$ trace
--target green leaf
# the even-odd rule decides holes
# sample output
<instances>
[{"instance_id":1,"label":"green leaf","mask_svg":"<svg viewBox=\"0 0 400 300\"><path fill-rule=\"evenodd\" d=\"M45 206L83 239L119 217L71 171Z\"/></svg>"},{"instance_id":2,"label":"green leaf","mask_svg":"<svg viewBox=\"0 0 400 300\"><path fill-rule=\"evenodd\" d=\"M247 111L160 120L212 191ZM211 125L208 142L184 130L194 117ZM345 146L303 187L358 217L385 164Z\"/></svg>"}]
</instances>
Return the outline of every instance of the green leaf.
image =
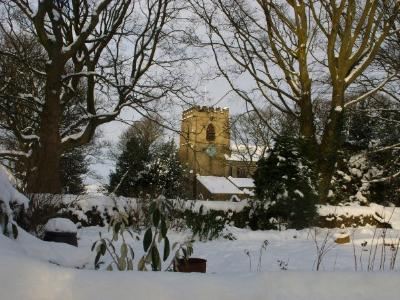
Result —
<instances>
[{"instance_id":1,"label":"green leaf","mask_svg":"<svg viewBox=\"0 0 400 300\"><path fill-rule=\"evenodd\" d=\"M105 255L106 251L106 244L103 242L100 246L100 251L101 255Z\"/></svg>"},{"instance_id":2,"label":"green leaf","mask_svg":"<svg viewBox=\"0 0 400 300\"><path fill-rule=\"evenodd\" d=\"M193 253L193 248L192 244L190 244L187 246L188 252L188 257L190 257Z\"/></svg>"},{"instance_id":3,"label":"green leaf","mask_svg":"<svg viewBox=\"0 0 400 300\"><path fill-rule=\"evenodd\" d=\"M18 235L18 229L16 225L14 224L12 224L12 231L14 239L17 239Z\"/></svg>"},{"instance_id":4,"label":"green leaf","mask_svg":"<svg viewBox=\"0 0 400 300\"><path fill-rule=\"evenodd\" d=\"M126 244L127 243L123 243L121 244L120 253L121 253L121 257L125 257L127 256L128 248Z\"/></svg>"},{"instance_id":5,"label":"green leaf","mask_svg":"<svg viewBox=\"0 0 400 300\"><path fill-rule=\"evenodd\" d=\"M170 251L170 246L169 239L166 237L165 236L164 243L164 248L163 257L163 261L167 261L165 260L169 257Z\"/></svg>"},{"instance_id":6,"label":"green leaf","mask_svg":"<svg viewBox=\"0 0 400 300\"><path fill-rule=\"evenodd\" d=\"M127 262L127 270L133 270L133 263L132 259L128 259Z\"/></svg>"},{"instance_id":7,"label":"green leaf","mask_svg":"<svg viewBox=\"0 0 400 300\"><path fill-rule=\"evenodd\" d=\"M149 207L149 212L152 213L153 213L156 208L156 202L155 201L151 202L151 203Z\"/></svg>"},{"instance_id":8,"label":"green leaf","mask_svg":"<svg viewBox=\"0 0 400 300\"><path fill-rule=\"evenodd\" d=\"M145 265L145 256L144 256L139 260L138 265L138 270L140 271L144 271L146 270Z\"/></svg>"},{"instance_id":9,"label":"green leaf","mask_svg":"<svg viewBox=\"0 0 400 300\"><path fill-rule=\"evenodd\" d=\"M153 223L155 227L157 227L160 221L160 213L159 209L155 209L152 215Z\"/></svg>"},{"instance_id":10,"label":"green leaf","mask_svg":"<svg viewBox=\"0 0 400 300\"><path fill-rule=\"evenodd\" d=\"M160 242L161 244L161 241L163 238L161 234L159 232L158 234L158 239L157 239L159 244Z\"/></svg>"},{"instance_id":11,"label":"green leaf","mask_svg":"<svg viewBox=\"0 0 400 300\"><path fill-rule=\"evenodd\" d=\"M112 265L111 264L109 265L108 266L106 270L109 271L113 271Z\"/></svg>"},{"instance_id":12,"label":"green leaf","mask_svg":"<svg viewBox=\"0 0 400 300\"><path fill-rule=\"evenodd\" d=\"M114 229L113 240L116 241L118 240L118 234L121 228L121 223L118 222L114 227Z\"/></svg>"},{"instance_id":13,"label":"green leaf","mask_svg":"<svg viewBox=\"0 0 400 300\"><path fill-rule=\"evenodd\" d=\"M157 248L158 247L152 247L151 255L152 259L152 270L155 271L160 271L161 269L161 264L159 252Z\"/></svg>"},{"instance_id":14,"label":"green leaf","mask_svg":"<svg viewBox=\"0 0 400 300\"><path fill-rule=\"evenodd\" d=\"M147 254L145 260L146 264L150 264L152 262L152 258L151 253L152 247L149 251L149 254Z\"/></svg>"},{"instance_id":15,"label":"green leaf","mask_svg":"<svg viewBox=\"0 0 400 300\"><path fill-rule=\"evenodd\" d=\"M118 260L118 269L121 271L125 270L127 265L126 263L126 259L123 257L119 257Z\"/></svg>"},{"instance_id":16,"label":"green leaf","mask_svg":"<svg viewBox=\"0 0 400 300\"><path fill-rule=\"evenodd\" d=\"M161 234L163 238L166 238L167 232L167 227L164 217L161 221Z\"/></svg>"},{"instance_id":17,"label":"green leaf","mask_svg":"<svg viewBox=\"0 0 400 300\"><path fill-rule=\"evenodd\" d=\"M129 223L128 217L126 213L121 213L121 216L124 223L124 228L126 224L127 226Z\"/></svg>"},{"instance_id":18,"label":"green leaf","mask_svg":"<svg viewBox=\"0 0 400 300\"><path fill-rule=\"evenodd\" d=\"M95 258L94 265L95 263L95 268L98 269L98 266L99 260L101 256L101 252L98 252Z\"/></svg>"},{"instance_id":19,"label":"green leaf","mask_svg":"<svg viewBox=\"0 0 400 300\"><path fill-rule=\"evenodd\" d=\"M91 251L93 252L95 247L97 243L97 241L96 241L92 244Z\"/></svg>"},{"instance_id":20,"label":"green leaf","mask_svg":"<svg viewBox=\"0 0 400 300\"><path fill-rule=\"evenodd\" d=\"M144 250L146 253L152 241L152 232L151 228L148 228L146 232L145 233L143 243Z\"/></svg>"},{"instance_id":21,"label":"green leaf","mask_svg":"<svg viewBox=\"0 0 400 300\"><path fill-rule=\"evenodd\" d=\"M7 214L5 214L4 217L3 231L3 235L8 236L9 232L8 231L8 226L9 218Z\"/></svg>"},{"instance_id":22,"label":"green leaf","mask_svg":"<svg viewBox=\"0 0 400 300\"><path fill-rule=\"evenodd\" d=\"M129 244L129 247L131 255L132 261L134 258L134 253L133 249Z\"/></svg>"}]
</instances>

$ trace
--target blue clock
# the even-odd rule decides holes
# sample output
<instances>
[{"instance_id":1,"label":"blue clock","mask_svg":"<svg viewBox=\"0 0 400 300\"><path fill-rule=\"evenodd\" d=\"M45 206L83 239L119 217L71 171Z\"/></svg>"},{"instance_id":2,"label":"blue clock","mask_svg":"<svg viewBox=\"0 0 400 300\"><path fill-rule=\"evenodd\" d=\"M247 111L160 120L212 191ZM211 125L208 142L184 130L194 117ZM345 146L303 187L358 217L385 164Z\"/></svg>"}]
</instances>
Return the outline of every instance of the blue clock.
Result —
<instances>
[{"instance_id":1,"label":"blue clock","mask_svg":"<svg viewBox=\"0 0 400 300\"><path fill-rule=\"evenodd\" d=\"M213 157L217 154L217 147L216 149L215 145L211 145L207 147L205 151L208 156Z\"/></svg>"}]
</instances>

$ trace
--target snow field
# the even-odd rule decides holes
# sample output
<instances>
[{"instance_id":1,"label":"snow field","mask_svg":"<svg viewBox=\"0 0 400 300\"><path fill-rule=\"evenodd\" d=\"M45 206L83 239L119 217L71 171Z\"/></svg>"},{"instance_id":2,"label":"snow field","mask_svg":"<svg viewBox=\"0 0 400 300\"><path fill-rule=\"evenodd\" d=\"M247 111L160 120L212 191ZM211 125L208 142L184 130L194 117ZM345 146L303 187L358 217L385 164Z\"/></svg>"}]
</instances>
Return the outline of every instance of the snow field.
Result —
<instances>
[{"instance_id":1,"label":"snow field","mask_svg":"<svg viewBox=\"0 0 400 300\"><path fill-rule=\"evenodd\" d=\"M99 271L95 271L93 265L95 253L90 251L92 243L98 239L99 231L104 236L110 236L106 227L86 227L78 230L79 246L75 247L60 243L44 242L20 229L17 241L0 234L0 299L24 299L33 300L62 299L68 300L93 299L127 299L134 298L146 300L217 299L283 299L287 300L338 299L397 299L400 282L400 267L398 258L393 264L394 271L390 271L398 241L400 237L399 208L387 209L380 206L372 205L368 207L355 206L342 208L345 215L372 215L390 221L395 229L384 230L365 227L357 229L318 229L275 231L254 231L232 227L225 229L237 239L229 240L221 238L211 241L194 243L194 257L207 258L207 274L184 274L168 272L108 272L103 269L111 262L110 257L101 258L106 262ZM27 199L13 189L5 173L0 171L0 187L3 192L1 200L8 206L8 202L15 201L25 204ZM91 198L74 199L81 202L82 211L90 210L94 204L101 210L110 209L115 203L112 198L95 196ZM193 206L191 202L184 203L192 209L199 209L202 203L207 209L230 209L240 211L246 203L196 201ZM134 267L143 254L142 242L127 236L127 242L133 246L135 253ZM171 232L167 233L171 242L182 241L190 237L190 232ZM328 250L322 260L320 271L316 272L317 245L321 250L325 242ZM334 237L350 233L353 243L340 245L334 243ZM319 209L321 215L338 214L341 208L325 206ZM373 255L373 272L366 272ZM163 265L164 270L172 259L172 254ZM268 244L265 249L260 248L267 240ZM127 203L131 205L134 199L126 199ZM385 231L385 241L381 237ZM117 250L120 243L116 241Z\"/></svg>"},{"instance_id":2,"label":"snow field","mask_svg":"<svg viewBox=\"0 0 400 300\"><path fill-rule=\"evenodd\" d=\"M352 244L336 245L327 255L323 262L321 272L314 272L315 250L314 242L310 230L264 231L251 231L244 229L228 228L238 239L233 241L222 239L211 241L194 243L194 256L207 258L207 274L183 274L167 272L113 272L93 270L94 253L90 253L90 246L98 237L98 231L107 236L107 229L98 227L90 227L78 230L80 239L78 248L66 244L43 242L20 229L20 237L16 241L0 235L0 281L1 299L30 299L34 300L59 299L73 300L88 299L117 299L122 298L179 300L184 299L298 299L375 299L379 298L396 299L400 282L399 264L397 262L395 272L354 272ZM355 243L357 251L361 251L361 243L366 240L370 243L375 229L364 228L356 231ZM143 252L141 241L128 240L134 247L136 265ZM267 238L269 243L261 258L261 272L256 272L261 244ZM171 242L185 239L189 233L169 232ZM280 258L288 263L288 271L281 270L277 262ZM390 230L387 235L399 237L400 231ZM252 271L249 267L249 258L243 251L249 250L252 262Z\"/></svg>"}]
</instances>

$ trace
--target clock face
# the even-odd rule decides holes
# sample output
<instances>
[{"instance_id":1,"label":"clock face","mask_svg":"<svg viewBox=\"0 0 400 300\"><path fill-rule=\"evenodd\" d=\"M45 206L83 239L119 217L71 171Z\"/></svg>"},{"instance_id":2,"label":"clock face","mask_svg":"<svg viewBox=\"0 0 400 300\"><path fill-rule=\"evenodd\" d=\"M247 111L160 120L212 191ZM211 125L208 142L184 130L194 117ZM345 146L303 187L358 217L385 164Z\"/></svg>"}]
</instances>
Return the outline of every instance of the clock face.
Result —
<instances>
[{"instance_id":1,"label":"clock face","mask_svg":"<svg viewBox=\"0 0 400 300\"><path fill-rule=\"evenodd\" d=\"M217 150L215 146L216 145L211 145L207 147L205 151L208 156L213 157L217 154Z\"/></svg>"}]
</instances>

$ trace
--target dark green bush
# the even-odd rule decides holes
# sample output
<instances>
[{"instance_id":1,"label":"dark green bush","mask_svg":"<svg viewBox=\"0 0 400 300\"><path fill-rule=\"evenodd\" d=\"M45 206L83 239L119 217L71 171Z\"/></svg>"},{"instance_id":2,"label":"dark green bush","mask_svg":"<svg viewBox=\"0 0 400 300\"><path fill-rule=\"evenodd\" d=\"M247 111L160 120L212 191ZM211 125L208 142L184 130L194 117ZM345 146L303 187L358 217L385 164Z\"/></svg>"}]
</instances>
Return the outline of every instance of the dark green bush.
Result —
<instances>
[{"instance_id":1,"label":"dark green bush","mask_svg":"<svg viewBox=\"0 0 400 300\"><path fill-rule=\"evenodd\" d=\"M257 220L257 225L252 225L255 227L268 227L268 224L284 224L288 227L298 229L307 227L312 225L316 212L317 195L315 189L315 177L308 161L304 159L305 155L301 155L302 149L299 141L295 139L287 137L281 137L276 140L274 148L268 154L266 158L261 159L258 163L258 167L254 175L255 183L256 187L255 192L259 203L253 203L252 213Z\"/></svg>"},{"instance_id":2,"label":"dark green bush","mask_svg":"<svg viewBox=\"0 0 400 300\"><path fill-rule=\"evenodd\" d=\"M226 221L226 213L222 211L213 211L204 212L204 208L205 207L201 206L199 212L194 212L190 210L186 210L184 214L184 219L185 217L187 227L191 230L194 236L198 237L200 241L212 240L219 237L225 227Z\"/></svg>"}]
</instances>

